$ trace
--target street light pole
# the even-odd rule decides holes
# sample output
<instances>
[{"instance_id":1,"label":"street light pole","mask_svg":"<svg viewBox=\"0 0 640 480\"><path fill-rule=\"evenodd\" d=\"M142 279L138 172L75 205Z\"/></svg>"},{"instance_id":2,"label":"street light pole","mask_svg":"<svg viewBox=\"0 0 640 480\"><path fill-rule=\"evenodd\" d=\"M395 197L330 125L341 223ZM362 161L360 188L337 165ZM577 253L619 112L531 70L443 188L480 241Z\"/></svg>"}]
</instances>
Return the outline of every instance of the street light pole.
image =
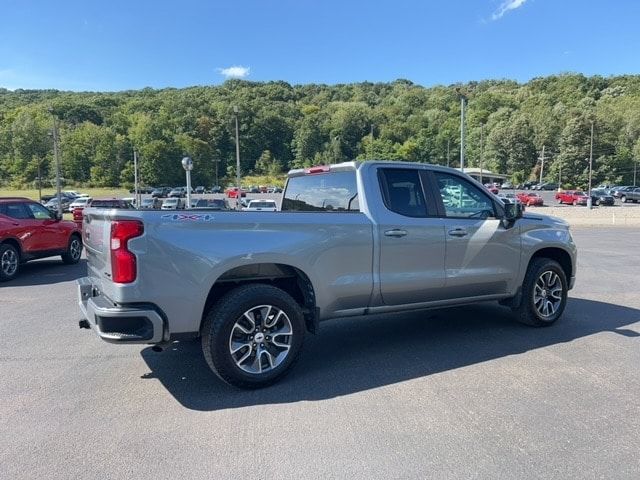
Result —
<instances>
[{"instance_id":1,"label":"street light pole","mask_svg":"<svg viewBox=\"0 0 640 480\"><path fill-rule=\"evenodd\" d=\"M136 204L136 208L139 208L140 202L139 203L138 184L138 169L137 156L137 152L134 148L133 156L134 162L134 196Z\"/></svg>"},{"instance_id":2,"label":"street light pole","mask_svg":"<svg viewBox=\"0 0 640 480\"><path fill-rule=\"evenodd\" d=\"M186 174L186 186L187 190L186 197L186 204L185 209L191 209L191 171L193 168L193 164L192 160L189 156L185 156L181 162Z\"/></svg>"},{"instance_id":3,"label":"street light pole","mask_svg":"<svg viewBox=\"0 0 640 480\"><path fill-rule=\"evenodd\" d=\"M241 193L241 187L240 164L240 155L239 138L238 115L239 108L236 106L233 107L235 122L236 150L236 174L237 196L236 198L237 202L237 208L240 209Z\"/></svg>"},{"instance_id":4,"label":"street light pole","mask_svg":"<svg viewBox=\"0 0 640 480\"><path fill-rule=\"evenodd\" d=\"M481 124L481 143L480 164L480 183L484 184L483 179L483 171L484 151L484 124Z\"/></svg>"},{"instance_id":5,"label":"street light pole","mask_svg":"<svg viewBox=\"0 0 640 480\"><path fill-rule=\"evenodd\" d=\"M369 154L369 158L371 161L372 157L373 151L374 129L374 126L375 125L371 124L370 129L370 137Z\"/></svg>"},{"instance_id":6,"label":"street light pole","mask_svg":"<svg viewBox=\"0 0 640 480\"><path fill-rule=\"evenodd\" d=\"M60 166L60 161L58 147L58 134L57 119L55 114L52 108L50 108L49 111L51 113L53 121L53 140L54 154L56 166L56 189L57 205L58 213L61 218L63 211L62 212L61 196Z\"/></svg>"},{"instance_id":7,"label":"street light pole","mask_svg":"<svg viewBox=\"0 0 640 480\"><path fill-rule=\"evenodd\" d=\"M464 95L460 94L461 107L460 128L460 169L464 174L465 147L465 110L467 99Z\"/></svg>"},{"instance_id":8,"label":"street light pole","mask_svg":"<svg viewBox=\"0 0 640 480\"><path fill-rule=\"evenodd\" d=\"M590 145L589 168L588 191L588 205L591 210L592 206L592 200L591 196L592 184L592 175L593 153L593 147L594 127L594 123L595 122L591 121L591 132Z\"/></svg>"}]
</instances>

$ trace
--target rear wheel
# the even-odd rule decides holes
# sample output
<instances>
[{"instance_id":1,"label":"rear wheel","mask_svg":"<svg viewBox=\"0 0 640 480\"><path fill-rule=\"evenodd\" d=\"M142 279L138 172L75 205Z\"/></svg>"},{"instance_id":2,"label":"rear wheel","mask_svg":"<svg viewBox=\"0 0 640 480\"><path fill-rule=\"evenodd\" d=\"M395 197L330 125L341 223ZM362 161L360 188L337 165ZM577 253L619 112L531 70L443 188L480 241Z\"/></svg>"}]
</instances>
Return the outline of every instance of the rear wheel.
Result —
<instances>
[{"instance_id":1,"label":"rear wheel","mask_svg":"<svg viewBox=\"0 0 640 480\"><path fill-rule=\"evenodd\" d=\"M61 255L62 261L66 264L76 264L80 259L82 252L82 241L78 235L74 234L70 238L68 246L66 253Z\"/></svg>"},{"instance_id":2,"label":"rear wheel","mask_svg":"<svg viewBox=\"0 0 640 480\"><path fill-rule=\"evenodd\" d=\"M623 195L620 199L622 203L627 203L627 197Z\"/></svg>"},{"instance_id":3,"label":"rear wheel","mask_svg":"<svg viewBox=\"0 0 640 480\"><path fill-rule=\"evenodd\" d=\"M0 281L7 281L16 277L19 271L20 263L20 256L18 251L12 244L0 244Z\"/></svg>"},{"instance_id":4,"label":"rear wheel","mask_svg":"<svg viewBox=\"0 0 640 480\"><path fill-rule=\"evenodd\" d=\"M556 261L546 258L536 258L529 265L522 287L522 299L519 306L513 309L518 321L525 324L538 327L551 325L561 316L566 306L568 287L565 273L561 266Z\"/></svg>"},{"instance_id":5,"label":"rear wheel","mask_svg":"<svg viewBox=\"0 0 640 480\"><path fill-rule=\"evenodd\" d=\"M577 206L578 204L577 200L573 200L573 206Z\"/></svg>"},{"instance_id":6,"label":"rear wheel","mask_svg":"<svg viewBox=\"0 0 640 480\"><path fill-rule=\"evenodd\" d=\"M286 292L270 285L260 284L252 284L239 287L228 293L210 309L206 316L202 329L202 347L205 358L209 366L216 375L227 383L242 388L254 389L267 386L277 381L292 367L302 348L305 326L302 310L295 300Z\"/></svg>"}]
</instances>

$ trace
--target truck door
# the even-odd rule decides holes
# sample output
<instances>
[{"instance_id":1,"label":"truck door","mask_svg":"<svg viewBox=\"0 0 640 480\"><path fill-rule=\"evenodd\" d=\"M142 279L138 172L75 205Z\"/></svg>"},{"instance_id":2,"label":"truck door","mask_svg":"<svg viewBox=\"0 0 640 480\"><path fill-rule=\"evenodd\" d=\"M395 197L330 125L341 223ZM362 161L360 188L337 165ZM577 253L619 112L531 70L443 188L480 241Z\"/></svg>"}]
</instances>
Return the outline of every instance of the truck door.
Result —
<instances>
[{"instance_id":1,"label":"truck door","mask_svg":"<svg viewBox=\"0 0 640 480\"><path fill-rule=\"evenodd\" d=\"M397 305L423 302L441 299L445 278L444 269L445 249L444 226L443 220L436 217L437 211L431 195L426 195L423 186L426 181L425 172L418 169L387 167L378 169L378 179L385 207L380 210L378 217L377 232L380 244L380 255L379 268L382 302L387 305Z\"/></svg>"},{"instance_id":2,"label":"truck door","mask_svg":"<svg viewBox=\"0 0 640 480\"><path fill-rule=\"evenodd\" d=\"M434 171L433 175L442 200L442 208L441 213L444 217L446 242L446 285L445 290L448 298L454 299L507 293L519 271L521 247L519 228L515 226L506 229L498 218L495 205L489 193L461 176L444 172Z\"/></svg>"}]
</instances>

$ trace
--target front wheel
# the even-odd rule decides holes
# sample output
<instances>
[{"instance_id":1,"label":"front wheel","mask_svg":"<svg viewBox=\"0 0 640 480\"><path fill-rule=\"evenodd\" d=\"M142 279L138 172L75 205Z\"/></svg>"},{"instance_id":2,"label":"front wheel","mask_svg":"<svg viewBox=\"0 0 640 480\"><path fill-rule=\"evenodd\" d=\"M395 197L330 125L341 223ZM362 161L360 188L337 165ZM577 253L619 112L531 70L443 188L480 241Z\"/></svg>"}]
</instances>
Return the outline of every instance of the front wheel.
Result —
<instances>
[{"instance_id":1,"label":"front wheel","mask_svg":"<svg viewBox=\"0 0 640 480\"><path fill-rule=\"evenodd\" d=\"M217 376L227 383L242 388L253 389L267 386L277 381L290 370L302 348L305 326L302 310L296 301L286 292L270 285L262 284L251 284L236 288L228 293L211 308L207 314L202 329L202 349L208 365Z\"/></svg>"},{"instance_id":2,"label":"front wheel","mask_svg":"<svg viewBox=\"0 0 640 480\"><path fill-rule=\"evenodd\" d=\"M16 248L10 244L6 243L0 245L0 281L8 281L16 277L19 271L20 265L20 255Z\"/></svg>"},{"instance_id":3,"label":"front wheel","mask_svg":"<svg viewBox=\"0 0 640 480\"><path fill-rule=\"evenodd\" d=\"M620 200L621 200L622 203L626 203L627 201L627 197L625 196L621 196Z\"/></svg>"},{"instance_id":4,"label":"front wheel","mask_svg":"<svg viewBox=\"0 0 640 480\"><path fill-rule=\"evenodd\" d=\"M82 252L82 242L77 234L71 235L66 253L61 255L62 261L66 264L76 264L80 259Z\"/></svg>"},{"instance_id":5,"label":"front wheel","mask_svg":"<svg viewBox=\"0 0 640 480\"><path fill-rule=\"evenodd\" d=\"M522 287L522 298L519 306L513 309L518 321L524 324L538 327L551 325L561 316L565 308L567 300L568 286L565 273L559 263L547 258L537 258L529 264Z\"/></svg>"}]
</instances>

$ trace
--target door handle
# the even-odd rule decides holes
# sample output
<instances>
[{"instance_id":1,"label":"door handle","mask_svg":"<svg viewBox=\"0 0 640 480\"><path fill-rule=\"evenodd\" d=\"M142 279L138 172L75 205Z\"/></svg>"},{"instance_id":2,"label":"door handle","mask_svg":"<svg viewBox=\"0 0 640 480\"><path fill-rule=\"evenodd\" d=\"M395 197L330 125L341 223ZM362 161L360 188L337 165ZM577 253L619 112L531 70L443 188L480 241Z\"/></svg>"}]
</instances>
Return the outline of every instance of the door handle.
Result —
<instances>
[{"instance_id":1,"label":"door handle","mask_svg":"<svg viewBox=\"0 0 640 480\"><path fill-rule=\"evenodd\" d=\"M467 235L469 233L463 228L454 228L456 229L449 230L448 233L449 236L459 237L463 237Z\"/></svg>"},{"instance_id":2,"label":"door handle","mask_svg":"<svg viewBox=\"0 0 640 480\"><path fill-rule=\"evenodd\" d=\"M403 237L407 235L409 233L405 230L401 229L391 229L393 230L388 230L384 232L384 235L390 237Z\"/></svg>"}]
</instances>

